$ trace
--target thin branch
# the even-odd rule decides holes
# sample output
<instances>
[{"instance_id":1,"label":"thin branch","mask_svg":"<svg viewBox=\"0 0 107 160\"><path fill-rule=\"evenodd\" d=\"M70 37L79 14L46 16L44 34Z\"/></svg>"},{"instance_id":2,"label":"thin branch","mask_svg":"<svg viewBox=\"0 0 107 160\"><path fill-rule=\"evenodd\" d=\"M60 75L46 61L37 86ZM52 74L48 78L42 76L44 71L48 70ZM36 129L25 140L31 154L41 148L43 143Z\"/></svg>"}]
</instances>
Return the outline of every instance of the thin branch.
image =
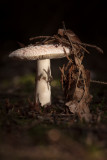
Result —
<instances>
[{"instance_id":1,"label":"thin branch","mask_svg":"<svg viewBox=\"0 0 107 160\"><path fill-rule=\"evenodd\" d=\"M90 82L94 83L107 85L107 82L105 82L94 80L90 80Z\"/></svg>"},{"instance_id":2,"label":"thin branch","mask_svg":"<svg viewBox=\"0 0 107 160\"><path fill-rule=\"evenodd\" d=\"M36 37L32 37L28 39L31 41L37 39L38 39L50 38L52 36L38 36Z\"/></svg>"},{"instance_id":3,"label":"thin branch","mask_svg":"<svg viewBox=\"0 0 107 160\"><path fill-rule=\"evenodd\" d=\"M103 50L99 47L98 46L85 43L77 42L72 41L73 44L77 44L82 46L94 48L100 52L103 53Z\"/></svg>"}]
</instances>

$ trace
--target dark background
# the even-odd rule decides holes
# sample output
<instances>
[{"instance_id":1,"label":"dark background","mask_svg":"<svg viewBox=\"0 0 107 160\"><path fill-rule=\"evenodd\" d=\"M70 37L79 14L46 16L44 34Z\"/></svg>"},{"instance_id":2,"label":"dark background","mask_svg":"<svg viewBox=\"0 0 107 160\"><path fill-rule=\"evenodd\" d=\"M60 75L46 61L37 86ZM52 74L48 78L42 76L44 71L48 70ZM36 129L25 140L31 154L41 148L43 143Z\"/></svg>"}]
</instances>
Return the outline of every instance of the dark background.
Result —
<instances>
[{"instance_id":1,"label":"dark background","mask_svg":"<svg viewBox=\"0 0 107 160\"><path fill-rule=\"evenodd\" d=\"M23 67L24 63L23 64L19 62L20 66L16 63L8 58L8 54L12 51L19 48L17 41L23 43L27 43L29 38L34 36L41 35L52 35L57 33L58 28L62 28L62 21L64 21L67 29L71 29L78 35L82 42L93 44L95 44L102 48L104 52L104 55L102 55L95 50L90 48L91 55L85 55L84 63L88 69L90 69L92 73L92 78L103 80L107 80L106 75L107 69L106 65L107 51L107 22L106 24L107 18L107 14L106 1L102 0L95 0L91 1L87 0L71 0L67 1L57 0L43 0L45 1L37 0L39 1L33 0L27 1L23 0L23 1L16 0L12 1L11 0L5 1L7 0L1 0L0 3L0 49L1 61L0 70L1 74L0 77L3 78L7 75L12 75L8 73L21 74L25 67ZM31 68L32 72L34 69L34 63ZM59 59L58 63L63 63L63 61ZM57 63L53 59L52 64ZM16 73L16 68L20 69ZM6 72L4 74L3 68ZM32 64L28 64L29 67Z\"/></svg>"}]
</instances>

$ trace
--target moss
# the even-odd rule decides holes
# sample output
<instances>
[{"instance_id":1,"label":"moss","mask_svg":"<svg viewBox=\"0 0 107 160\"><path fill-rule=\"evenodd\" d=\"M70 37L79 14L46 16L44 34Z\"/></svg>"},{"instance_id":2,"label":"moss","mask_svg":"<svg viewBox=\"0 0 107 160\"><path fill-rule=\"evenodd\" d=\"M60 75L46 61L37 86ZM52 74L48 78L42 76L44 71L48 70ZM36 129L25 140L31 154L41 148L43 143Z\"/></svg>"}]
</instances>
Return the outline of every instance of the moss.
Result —
<instances>
[{"instance_id":1,"label":"moss","mask_svg":"<svg viewBox=\"0 0 107 160\"><path fill-rule=\"evenodd\" d=\"M35 76L32 74L27 74L27 75L20 77L20 81L18 81L22 84L26 84L25 83L29 82L34 84L35 82Z\"/></svg>"},{"instance_id":2,"label":"moss","mask_svg":"<svg viewBox=\"0 0 107 160\"><path fill-rule=\"evenodd\" d=\"M61 85L61 84L59 79L56 79L52 81L51 84L52 87L60 87Z\"/></svg>"}]
</instances>

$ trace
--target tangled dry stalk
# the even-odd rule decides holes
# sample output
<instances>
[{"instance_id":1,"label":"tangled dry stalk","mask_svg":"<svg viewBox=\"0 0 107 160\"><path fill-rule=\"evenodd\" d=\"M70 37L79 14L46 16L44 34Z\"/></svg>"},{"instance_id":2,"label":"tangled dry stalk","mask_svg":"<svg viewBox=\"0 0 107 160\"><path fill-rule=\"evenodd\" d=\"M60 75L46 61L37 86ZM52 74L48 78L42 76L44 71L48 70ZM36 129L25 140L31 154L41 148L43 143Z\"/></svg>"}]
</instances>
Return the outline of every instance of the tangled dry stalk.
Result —
<instances>
[{"instance_id":1,"label":"tangled dry stalk","mask_svg":"<svg viewBox=\"0 0 107 160\"><path fill-rule=\"evenodd\" d=\"M35 43L33 43L33 45L44 44L53 44L57 45L61 44L62 46L66 46L70 48L70 51L71 53L69 57L64 50L68 63L63 65L62 69L60 66L59 68L61 72L61 79L62 87L64 91L65 99L65 105L68 106L70 112L74 113L72 114L77 114L80 119L84 119L88 122L91 118L90 110L89 109L89 105L91 101L92 97L89 92L90 84L90 72L86 69L84 67L82 63L84 56L84 52L89 53L89 52L86 47L90 47L94 48L100 52L103 53L102 49L94 45L86 44L87 43L82 43L75 33L70 30L66 30L65 26L63 25L64 26L63 29L59 29L57 35L49 36L42 36L30 38L30 41L34 42L33 41L38 39L40 40Z\"/></svg>"}]
</instances>

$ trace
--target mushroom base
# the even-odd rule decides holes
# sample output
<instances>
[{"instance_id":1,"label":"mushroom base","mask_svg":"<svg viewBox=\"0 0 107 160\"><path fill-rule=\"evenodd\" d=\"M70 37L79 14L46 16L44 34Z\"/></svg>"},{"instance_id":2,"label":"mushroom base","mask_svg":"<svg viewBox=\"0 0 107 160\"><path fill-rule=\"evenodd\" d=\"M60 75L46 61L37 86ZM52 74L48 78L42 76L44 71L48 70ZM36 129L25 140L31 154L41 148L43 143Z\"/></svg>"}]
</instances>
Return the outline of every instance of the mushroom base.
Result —
<instances>
[{"instance_id":1,"label":"mushroom base","mask_svg":"<svg viewBox=\"0 0 107 160\"><path fill-rule=\"evenodd\" d=\"M36 85L36 89L35 98L35 102L36 104L39 103L42 105L40 106L45 106L46 108L46 106L51 104L51 84L50 86L51 80L51 72L50 63L50 59L45 59L43 60L37 60L37 70Z\"/></svg>"}]
</instances>

